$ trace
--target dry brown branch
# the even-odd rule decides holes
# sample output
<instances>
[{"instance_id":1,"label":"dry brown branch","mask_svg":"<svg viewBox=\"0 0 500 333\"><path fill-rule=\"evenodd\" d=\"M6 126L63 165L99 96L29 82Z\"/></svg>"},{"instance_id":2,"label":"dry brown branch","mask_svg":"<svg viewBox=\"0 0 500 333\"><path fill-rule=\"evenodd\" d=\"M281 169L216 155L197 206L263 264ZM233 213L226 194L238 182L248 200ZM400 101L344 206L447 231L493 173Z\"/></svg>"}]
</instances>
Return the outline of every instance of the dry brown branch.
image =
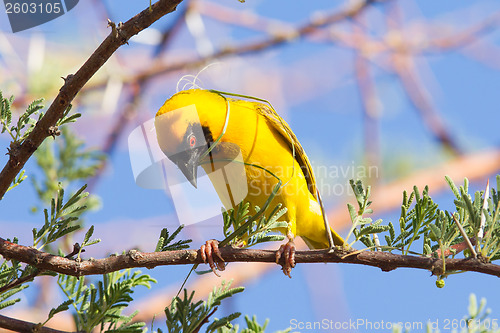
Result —
<instances>
[{"instance_id":1,"label":"dry brown branch","mask_svg":"<svg viewBox=\"0 0 500 333\"><path fill-rule=\"evenodd\" d=\"M416 51L410 37L402 32L398 34L398 38L392 38L393 42L387 45L391 45L392 51L390 57L391 70L396 74L401 82L406 94L420 116L423 122L430 132L444 147L449 148L454 154L460 154L461 150L446 126L444 121L434 106L432 96L421 79L415 64ZM387 19L387 26L392 31L398 31L402 30L402 23L401 12L399 3L392 3L390 19ZM422 47L426 47L430 44L435 45L427 41Z\"/></svg>"},{"instance_id":2,"label":"dry brown branch","mask_svg":"<svg viewBox=\"0 0 500 333\"><path fill-rule=\"evenodd\" d=\"M407 95L419 113L424 123L434 137L444 146L448 148L456 154L460 154L461 150L446 126L445 122L435 108L433 104L431 95L422 81L415 66L414 54L411 52L409 43L402 42L406 39L401 35L401 45L395 49L391 57L392 69L399 78ZM397 25L399 20L390 21L392 25L397 24L391 28L400 28L400 25ZM392 6L398 7L397 3Z\"/></svg>"},{"instance_id":3,"label":"dry brown branch","mask_svg":"<svg viewBox=\"0 0 500 333\"><path fill-rule=\"evenodd\" d=\"M415 67L414 60L408 57L399 57L395 69L411 102L414 104L416 109L419 113L424 123L438 141L444 146L448 148L453 152L457 154L461 153L461 149L451 134L443 119L435 108L432 102L431 95L421 80Z\"/></svg>"},{"instance_id":4,"label":"dry brown branch","mask_svg":"<svg viewBox=\"0 0 500 333\"><path fill-rule=\"evenodd\" d=\"M500 13L497 12L482 21L459 32L442 38L431 39L422 51L426 52L442 52L451 49L455 49L465 47L477 42L480 37L496 29L500 23Z\"/></svg>"},{"instance_id":5,"label":"dry brown branch","mask_svg":"<svg viewBox=\"0 0 500 333\"><path fill-rule=\"evenodd\" d=\"M290 31L295 30L292 24L287 22L265 17L249 11L243 11L230 8L215 2L204 2L199 1L194 3L194 9L198 10L203 15L216 20L227 25L232 25L266 33L271 34L281 31Z\"/></svg>"},{"instance_id":6,"label":"dry brown branch","mask_svg":"<svg viewBox=\"0 0 500 333\"><path fill-rule=\"evenodd\" d=\"M128 268L144 267L149 268L166 265L181 265L203 263L199 250L184 250L148 253L136 251L130 251L126 254L100 259L96 259L80 262L39 251L35 249L12 243L0 238L0 254L9 259L15 259L33 266L41 270L46 270L73 276L104 274ZM390 271L400 267L405 267L429 270L433 275L444 274L441 270L443 264L441 259L425 257L402 255L385 252L356 252L340 249L333 252L322 250L296 251L295 257L296 263L318 263L325 262L358 264L377 267L384 271ZM275 263L275 251L268 250L242 249L227 247L220 248L222 256L226 262L258 262ZM448 271L473 271L500 277L500 265L486 263L478 259L468 258L466 259L446 259L446 267ZM285 259L281 258L280 265Z\"/></svg>"},{"instance_id":7,"label":"dry brown branch","mask_svg":"<svg viewBox=\"0 0 500 333\"><path fill-rule=\"evenodd\" d=\"M118 141L123 131L131 120L135 118L141 99L148 86L151 76L140 81L129 84L131 91L125 106L114 122L111 130L107 135L101 150L105 155L109 157L113 154ZM167 48L174 36L179 30L184 20L186 14L190 6L186 5L181 13L179 13L176 19L170 27L163 32L161 41L158 46L157 49L159 53L165 52ZM94 176L89 181L88 187L89 191L94 189L107 165L109 158L101 161Z\"/></svg>"},{"instance_id":8,"label":"dry brown branch","mask_svg":"<svg viewBox=\"0 0 500 333\"><path fill-rule=\"evenodd\" d=\"M50 135L49 128L55 126L58 120L60 120L64 112L76 95L88 81L104 64L119 47L124 44L133 36L146 28L166 14L175 10L177 5L183 0L160 0L152 6L152 10L146 9L125 23L120 23L116 26L114 23L110 23L112 29L110 33L107 37L74 75L69 75L64 79L65 81L58 94L48 109L44 116L37 124L26 140L19 146L11 147L9 154L9 159L2 171L0 173L0 198L2 198L15 177L20 171L26 162L45 139Z\"/></svg>"},{"instance_id":9,"label":"dry brown branch","mask_svg":"<svg viewBox=\"0 0 500 333\"><path fill-rule=\"evenodd\" d=\"M24 333L68 333L68 332L50 328L33 323L4 316L0 314L0 327L9 330Z\"/></svg>"},{"instance_id":10,"label":"dry brown branch","mask_svg":"<svg viewBox=\"0 0 500 333\"><path fill-rule=\"evenodd\" d=\"M158 63L139 73L124 79L123 82L137 82L144 79L163 75L168 73L186 69L199 67L212 60L235 55L246 55L267 50L273 47L280 46L300 39L307 35L315 33L321 28L327 26L353 18L372 4L380 1L368 0L358 1L346 8L330 15L315 19L294 29L291 33L268 37L267 39L238 46L229 46L215 53L205 57L183 60L176 63L168 64L164 64ZM107 82L101 82L93 85L91 84L86 87L85 91L103 88Z\"/></svg>"}]
</instances>

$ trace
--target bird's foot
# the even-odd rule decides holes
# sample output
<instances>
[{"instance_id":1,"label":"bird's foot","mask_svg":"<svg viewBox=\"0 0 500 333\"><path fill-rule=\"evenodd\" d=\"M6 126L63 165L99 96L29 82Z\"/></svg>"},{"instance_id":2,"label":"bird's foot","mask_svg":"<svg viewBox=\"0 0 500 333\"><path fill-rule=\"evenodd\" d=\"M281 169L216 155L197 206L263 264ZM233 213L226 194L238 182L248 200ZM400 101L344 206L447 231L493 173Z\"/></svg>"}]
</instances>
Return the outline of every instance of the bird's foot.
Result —
<instances>
[{"instance_id":1,"label":"bird's foot","mask_svg":"<svg viewBox=\"0 0 500 333\"><path fill-rule=\"evenodd\" d=\"M224 259L222 257L218 246L219 242L213 238L212 240L208 240L205 244L201 246L200 250L202 259L204 263L208 263L214 274L220 277L220 275L217 270L222 271L226 270L225 269ZM218 258L217 262L214 261L213 254Z\"/></svg>"},{"instance_id":2,"label":"bird's foot","mask_svg":"<svg viewBox=\"0 0 500 333\"><path fill-rule=\"evenodd\" d=\"M293 241L293 239L289 239L289 241L285 244L281 245L279 249L276 252L276 263L279 264L279 260L283 254L285 258L285 262L282 268L284 274L290 278L291 278L291 271L295 266L295 245Z\"/></svg>"}]
</instances>

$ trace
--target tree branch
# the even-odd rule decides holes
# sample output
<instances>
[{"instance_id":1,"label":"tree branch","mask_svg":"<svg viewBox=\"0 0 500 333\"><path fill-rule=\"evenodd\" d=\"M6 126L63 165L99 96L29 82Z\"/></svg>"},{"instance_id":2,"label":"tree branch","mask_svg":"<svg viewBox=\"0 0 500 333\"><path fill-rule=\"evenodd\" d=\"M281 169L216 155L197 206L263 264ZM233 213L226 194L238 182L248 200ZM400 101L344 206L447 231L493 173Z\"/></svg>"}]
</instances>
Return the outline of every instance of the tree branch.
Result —
<instances>
[{"instance_id":1,"label":"tree branch","mask_svg":"<svg viewBox=\"0 0 500 333\"><path fill-rule=\"evenodd\" d=\"M41 270L47 270L68 275L77 276L103 274L128 268L144 267L149 268L166 265L179 265L203 263L199 250L184 250L146 253L132 250L125 254L101 259L78 262L73 260L39 251L33 248L15 244L0 238L0 254L9 259L15 259L33 266ZM434 258L395 254L387 252L353 251L339 249L331 254L328 250L297 251L295 257L296 263L314 263L325 262L358 264L377 267L384 271L389 271L402 267L422 269L428 270L434 275L444 274L441 270L443 266L442 259ZM240 249L229 247L223 247L219 249L225 262L262 262L275 263L275 251L269 250L247 249ZM447 258L446 263L447 271L472 271L500 277L500 265L484 262L480 259L467 258L463 259L453 259ZM283 257L280 264L284 262Z\"/></svg>"},{"instance_id":2,"label":"tree branch","mask_svg":"<svg viewBox=\"0 0 500 333\"><path fill-rule=\"evenodd\" d=\"M247 55L263 51L299 40L304 37L317 32L321 28L351 19L355 17L360 13L371 5L388 0L365 0L363 1L357 1L349 5L345 8L339 11L324 17L318 18L299 26L288 33L268 37L263 40L237 46L228 46L210 55L191 59L178 61L177 63L167 64L157 63L145 70L123 80L129 83L156 77L180 70L199 67L212 60L235 55ZM89 91L103 88L107 83L107 81L89 85L84 91Z\"/></svg>"},{"instance_id":3,"label":"tree branch","mask_svg":"<svg viewBox=\"0 0 500 333\"><path fill-rule=\"evenodd\" d=\"M118 141L121 136L124 129L126 129L129 122L136 117L138 107L141 101L141 99L148 87L149 82L152 77L149 77L129 84L131 91L125 106L120 114L116 118L111 130L107 136L101 149L106 156L112 156ZM172 25L163 33L161 41L158 45L155 54L156 59L160 59L160 54L166 51L168 46L172 40L174 36L179 30L191 3L185 1L185 5L183 11L179 13ZM89 181L88 188L89 192L94 188L100 179L108 163L109 159L103 159L100 163L96 172ZM152 59L152 63L156 60Z\"/></svg>"},{"instance_id":4,"label":"tree branch","mask_svg":"<svg viewBox=\"0 0 500 333\"><path fill-rule=\"evenodd\" d=\"M76 95L89 80L104 64L119 47L124 44L134 35L148 27L153 23L166 14L175 10L177 5L183 0L160 0L152 6L152 10L146 9L129 20L125 23L116 25L110 22L112 30L108 36L74 75L69 75L64 79L65 81L58 94L48 109L44 116L38 123L25 141L18 147L12 148L9 153L9 159L2 171L0 173L0 199L1 199L16 176L23 167L26 162L40 145L46 137L50 135L49 128L56 125L57 121L62 118L64 112Z\"/></svg>"},{"instance_id":5,"label":"tree branch","mask_svg":"<svg viewBox=\"0 0 500 333\"><path fill-rule=\"evenodd\" d=\"M69 333L67 332L58 330L42 326L41 325L8 317L0 315L0 327L6 329L17 332L26 333Z\"/></svg>"}]
</instances>

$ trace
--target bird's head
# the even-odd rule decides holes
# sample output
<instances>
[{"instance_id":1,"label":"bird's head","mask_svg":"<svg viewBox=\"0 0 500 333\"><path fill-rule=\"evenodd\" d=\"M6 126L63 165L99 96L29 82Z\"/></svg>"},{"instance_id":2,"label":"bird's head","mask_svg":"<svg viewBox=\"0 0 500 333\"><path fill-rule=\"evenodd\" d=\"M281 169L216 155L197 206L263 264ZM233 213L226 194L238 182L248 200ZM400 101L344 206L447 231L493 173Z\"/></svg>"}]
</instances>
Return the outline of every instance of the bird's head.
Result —
<instances>
[{"instance_id":1,"label":"bird's head","mask_svg":"<svg viewBox=\"0 0 500 333\"><path fill-rule=\"evenodd\" d=\"M215 110L221 107L225 111L225 103L223 98L216 94L203 90L186 90L176 94L166 101L157 113L155 119L155 125L158 143L162 151L170 160L176 164L190 183L197 188L197 174L198 166L202 163L202 159L213 142L212 132L214 128L223 128L217 125L216 116L212 111L212 116L207 118L207 112L211 110Z\"/></svg>"}]
</instances>

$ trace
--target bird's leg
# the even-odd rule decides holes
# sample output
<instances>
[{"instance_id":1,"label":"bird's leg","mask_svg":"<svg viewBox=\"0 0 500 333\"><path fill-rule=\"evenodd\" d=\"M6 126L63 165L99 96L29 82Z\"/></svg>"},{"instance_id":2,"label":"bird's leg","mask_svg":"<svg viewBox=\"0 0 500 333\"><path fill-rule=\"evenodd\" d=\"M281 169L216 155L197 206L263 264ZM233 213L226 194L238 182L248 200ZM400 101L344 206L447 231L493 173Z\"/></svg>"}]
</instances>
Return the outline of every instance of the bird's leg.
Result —
<instances>
[{"instance_id":1,"label":"bird's leg","mask_svg":"<svg viewBox=\"0 0 500 333\"><path fill-rule=\"evenodd\" d=\"M201 246L200 250L202 259L203 259L204 263L208 263L214 274L220 277L217 271L217 269L221 271L225 270L225 265L218 246L219 242L214 239L206 241L207 242ZM221 261L214 262L212 255L214 254Z\"/></svg>"},{"instance_id":2,"label":"bird's leg","mask_svg":"<svg viewBox=\"0 0 500 333\"><path fill-rule=\"evenodd\" d=\"M276 263L279 264L279 260L284 253L285 258L285 262L282 268L285 275L291 278L291 271L295 266L295 245L293 240L294 236L289 230L287 236L289 240L286 244L282 244L276 252Z\"/></svg>"}]
</instances>

